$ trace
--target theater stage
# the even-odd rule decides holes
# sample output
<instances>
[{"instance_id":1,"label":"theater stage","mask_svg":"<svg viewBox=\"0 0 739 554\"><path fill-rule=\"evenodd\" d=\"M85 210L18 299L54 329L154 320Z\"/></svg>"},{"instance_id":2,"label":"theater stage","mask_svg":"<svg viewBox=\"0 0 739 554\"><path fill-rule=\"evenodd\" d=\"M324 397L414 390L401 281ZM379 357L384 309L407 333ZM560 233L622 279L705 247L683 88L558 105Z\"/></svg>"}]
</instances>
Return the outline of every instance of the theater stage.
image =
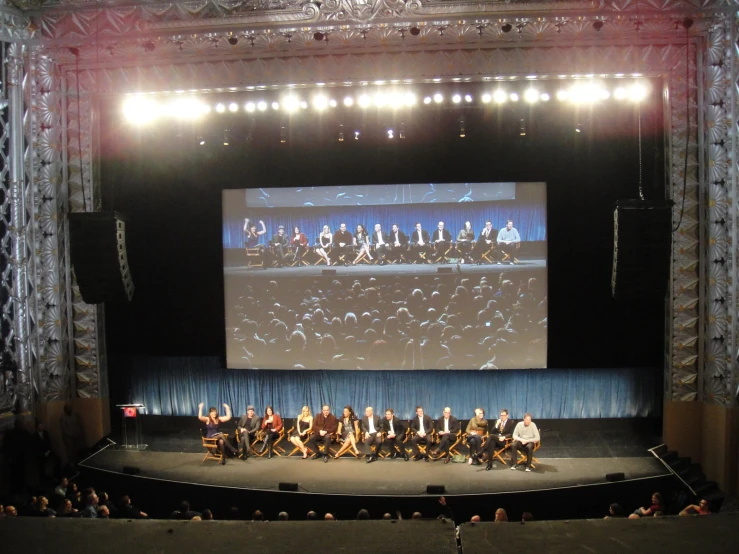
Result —
<instances>
[{"instance_id":1,"label":"theater stage","mask_svg":"<svg viewBox=\"0 0 739 554\"><path fill-rule=\"evenodd\" d=\"M255 490L276 491L280 482L298 483L301 492L325 494L400 496L425 494L428 484L444 484L448 495L507 493L604 484L606 474L623 472L627 481L663 476L669 473L658 460L649 456L608 458L546 458L537 456L540 462L532 472L512 471L498 462L495 469L488 471L482 466L454 463L394 460L381 460L368 464L362 459L349 457L324 463L319 460L276 457L270 459L251 457L246 460L229 459L224 467L213 461L202 462L203 455L199 453L118 450L111 445L80 464L86 468L122 474L124 466L139 468L141 477L182 483Z\"/></svg>"},{"instance_id":2,"label":"theater stage","mask_svg":"<svg viewBox=\"0 0 739 554\"><path fill-rule=\"evenodd\" d=\"M249 268L245 266L232 266L224 268L224 274L228 277L241 277L245 276L266 277L305 277L322 276L324 271L336 271L330 275L351 277L382 276L408 276L437 274L441 271L448 271L456 275L476 275L505 272L516 272L546 269L546 259L526 259L515 265L505 264L487 264L483 265L450 263L446 264L401 264L381 266L377 265L335 266L328 267L324 265L295 267L271 268Z\"/></svg>"}]
</instances>

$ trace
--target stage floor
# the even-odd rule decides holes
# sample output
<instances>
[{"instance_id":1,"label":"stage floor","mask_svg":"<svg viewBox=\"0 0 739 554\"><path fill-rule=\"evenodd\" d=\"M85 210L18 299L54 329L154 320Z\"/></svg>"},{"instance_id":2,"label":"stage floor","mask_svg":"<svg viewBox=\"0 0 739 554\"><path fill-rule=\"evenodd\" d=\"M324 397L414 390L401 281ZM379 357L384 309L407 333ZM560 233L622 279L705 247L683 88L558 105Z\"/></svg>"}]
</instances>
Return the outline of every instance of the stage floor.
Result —
<instances>
[{"instance_id":1,"label":"stage floor","mask_svg":"<svg viewBox=\"0 0 739 554\"><path fill-rule=\"evenodd\" d=\"M452 463L396 460L379 460L368 465L364 459L346 458L331 460L326 464L319 460L277 457L270 459L251 457L246 460L229 459L224 467L213 461L202 462L203 454L197 453L117 450L113 445L93 455L80 465L87 468L122 474L123 466L139 467L141 477L184 483L244 489L276 491L280 482L297 482L302 492L325 494L374 495L424 495L428 484L445 484L447 494L481 494L528 491L603 484L607 473L623 472L627 480L657 477L668 474L663 465L652 456L606 458L545 458L537 456L540 461L533 472L513 471L500 463L491 471L486 471L484 466Z\"/></svg>"},{"instance_id":2,"label":"stage floor","mask_svg":"<svg viewBox=\"0 0 739 554\"><path fill-rule=\"evenodd\" d=\"M438 269L447 268L455 274L469 274L473 275L506 272L515 272L546 269L546 259L526 259L515 265L505 264L488 264L484 265L451 263L447 264L401 264L380 266L376 265L336 266L328 267L324 265L295 267L271 268L266 269L258 268L249 268L245 266L234 266L224 268L224 275L238 277L250 275L261 277L290 277L321 276L323 271L329 269L336 272L335 276L382 276L405 275L423 275L436 274Z\"/></svg>"}]
</instances>

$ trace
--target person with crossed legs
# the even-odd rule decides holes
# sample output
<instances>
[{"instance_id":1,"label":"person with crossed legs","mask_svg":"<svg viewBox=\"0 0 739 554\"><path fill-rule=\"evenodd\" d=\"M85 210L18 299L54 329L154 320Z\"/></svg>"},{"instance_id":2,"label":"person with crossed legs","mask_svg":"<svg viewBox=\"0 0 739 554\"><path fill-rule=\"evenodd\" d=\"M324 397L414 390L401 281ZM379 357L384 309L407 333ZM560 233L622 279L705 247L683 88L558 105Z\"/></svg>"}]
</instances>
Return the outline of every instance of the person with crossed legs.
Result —
<instances>
[{"instance_id":1,"label":"person with crossed legs","mask_svg":"<svg viewBox=\"0 0 739 554\"><path fill-rule=\"evenodd\" d=\"M367 407L365 411L365 415L362 419L361 423L361 427L364 437L364 443L367 450L366 459L367 457L367 463L371 463L377 459L382 440L381 432L382 430L382 420L379 415L374 415L372 407ZM372 450L373 443L376 448L374 452Z\"/></svg>"},{"instance_id":2,"label":"person with crossed legs","mask_svg":"<svg viewBox=\"0 0 739 554\"><path fill-rule=\"evenodd\" d=\"M486 470L492 470L493 466L495 452L500 449L505 447L505 439L511 437L515 426L515 422L509 418L508 409L501 409L499 418L495 423L493 427L489 429L489 436L486 445L486 451L488 456L488 460ZM512 455L512 459L515 464L515 459Z\"/></svg>"},{"instance_id":3,"label":"person with crossed legs","mask_svg":"<svg viewBox=\"0 0 739 554\"><path fill-rule=\"evenodd\" d=\"M481 408L475 408L475 415L469 422L466 429L468 446L470 451L470 455L468 463L474 465L480 465L480 460L479 460L481 444L487 428L487 422L484 418L484 410Z\"/></svg>"},{"instance_id":4,"label":"person with crossed legs","mask_svg":"<svg viewBox=\"0 0 739 554\"><path fill-rule=\"evenodd\" d=\"M322 406L322 411L314 418L313 427L313 433L306 446L311 449L314 453L313 459L323 458L324 463L328 463L329 451L331 444L331 434L336 432L338 428L338 421L334 415L330 412L330 406L326 404ZM324 452L322 455L319 450L318 441L324 445Z\"/></svg>"},{"instance_id":5,"label":"person with crossed legs","mask_svg":"<svg viewBox=\"0 0 739 554\"><path fill-rule=\"evenodd\" d=\"M413 434L411 441L414 459L417 461L424 458L427 463L430 460L428 454L420 454L419 443L425 443L428 450L431 446L431 441L433 428L433 424L430 416L424 414L424 409L420 406L416 406L416 416L412 421L410 427Z\"/></svg>"},{"instance_id":6,"label":"person with crossed legs","mask_svg":"<svg viewBox=\"0 0 739 554\"><path fill-rule=\"evenodd\" d=\"M387 409L385 412L385 418L383 422L383 428L387 433L383 443L388 445L391 459L395 459L401 454L407 462L409 458L403 447L405 433L405 429L401 420L394 415L394 409Z\"/></svg>"},{"instance_id":7,"label":"person with crossed legs","mask_svg":"<svg viewBox=\"0 0 739 554\"><path fill-rule=\"evenodd\" d=\"M436 451L444 454L444 464L450 462L450 454L449 449L454 442L457 434L460 429L460 424L456 417L451 415L451 408L445 407L443 411L443 416L437 420L436 427L440 441Z\"/></svg>"}]
</instances>

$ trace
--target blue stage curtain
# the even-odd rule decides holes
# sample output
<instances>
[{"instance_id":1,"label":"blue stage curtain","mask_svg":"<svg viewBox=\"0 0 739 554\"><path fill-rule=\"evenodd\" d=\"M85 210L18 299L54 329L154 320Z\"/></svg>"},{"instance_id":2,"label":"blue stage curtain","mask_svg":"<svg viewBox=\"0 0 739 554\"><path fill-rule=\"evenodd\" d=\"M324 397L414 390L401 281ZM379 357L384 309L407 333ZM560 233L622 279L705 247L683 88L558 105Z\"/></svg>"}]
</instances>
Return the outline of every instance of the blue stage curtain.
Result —
<instances>
[{"instance_id":1,"label":"blue stage curtain","mask_svg":"<svg viewBox=\"0 0 739 554\"><path fill-rule=\"evenodd\" d=\"M125 361L115 370L126 372L128 383L128 402L145 404L148 414L161 415L196 416L199 402L209 407L228 403L236 414L244 413L247 404L254 404L260 412L269 403L285 417L296 417L303 405L308 405L315 414L325 402L336 412L347 403L361 414L366 406L374 406L376 411L392 407L401 418L411 418L416 405L421 405L434 417L438 417L444 407L449 405L458 417L468 418L479 405L489 414L505 406L516 419L530 411L536 419L610 418L649 417L659 415L661 403L659 388L661 377L660 370L637 368L613 369L562 369L487 371L362 371L236 370L224 369L218 357L138 357Z\"/></svg>"},{"instance_id":2,"label":"blue stage curtain","mask_svg":"<svg viewBox=\"0 0 739 554\"><path fill-rule=\"evenodd\" d=\"M380 223L385 232L389 233L393 223L397 223L402 231L409 236L415 228L415 223L420 222L430 235L437 227L438 221L444 221L454 240L466 221L470 221L477 236L484 226L486 220L490 219L495 229L505 227L507 218L511 218L523 241L546 241L546 207L540 199L517 198L517 200L479 203L388 205L290 208L275 210L228 206L224 209L223 234L223 248L242 248L244 244L243 224L246 216L257 225L260 219L264 221L267 231L260 239L264 244L277 232L278 225L284 225L288 236L297 225L312 244L320 233L324 224L328 224L334 233L342 222L346 224L349 231L354 233L358 224L363 224L369 233L373 231L375 223Z\"/></svg>"}]
</instances>

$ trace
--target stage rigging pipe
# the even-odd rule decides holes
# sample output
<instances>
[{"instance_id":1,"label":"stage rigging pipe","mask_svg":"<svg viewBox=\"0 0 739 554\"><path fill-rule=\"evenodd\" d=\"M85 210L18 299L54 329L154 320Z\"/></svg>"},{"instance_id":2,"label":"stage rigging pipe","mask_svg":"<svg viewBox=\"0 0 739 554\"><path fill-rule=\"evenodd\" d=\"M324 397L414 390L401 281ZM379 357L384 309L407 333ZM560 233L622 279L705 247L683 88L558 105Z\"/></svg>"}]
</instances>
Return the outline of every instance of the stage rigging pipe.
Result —
<instances>
[{"instance_id":1,"label":"stage rigging pipe","mask_svg":"<svg viewBox=\"0 0 739 554\"><path fill-rule=\"evenodd\" d=\"M15 357L18 368L16 378L17 406L17 415L24 417L33 417L33 380L30 347L28 285L30 257L27 241L28 216L26 202L27 187L24 166L23 90L25 46L15 42L8 49L6 73L7 77L9 134L9 170L11 205L11 262L13 266L13 309L15 340Z\"/></svg>"}]
</instances>

